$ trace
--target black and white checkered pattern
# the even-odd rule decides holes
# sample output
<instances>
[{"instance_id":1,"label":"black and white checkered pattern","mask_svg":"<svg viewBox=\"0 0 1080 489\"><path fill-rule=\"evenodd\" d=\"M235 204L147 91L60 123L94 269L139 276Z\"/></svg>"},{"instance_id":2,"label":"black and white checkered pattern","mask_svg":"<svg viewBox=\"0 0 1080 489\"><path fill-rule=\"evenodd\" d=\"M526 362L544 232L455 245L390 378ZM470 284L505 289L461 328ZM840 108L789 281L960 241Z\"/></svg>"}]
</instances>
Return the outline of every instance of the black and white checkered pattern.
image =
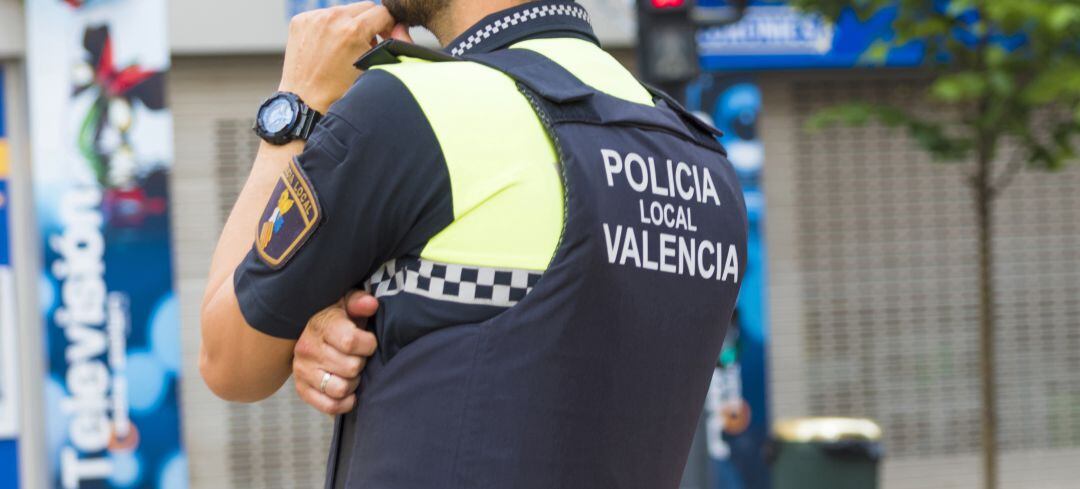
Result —
<instances>
[{"instance_id":1,"label":"black and white checkered pattern","mask_svg":"<svg viewBox=\"0 0 1080 489\"><path fill-rule=\"evenodd\" d=\"M433 299L460 303L510 307L516 304L531 291L541 276L541 272L513 269L505 269L438 263L427 260L391 260L376 270L366 285L366 289L378 298L396 295L403 292L422 296Z\"/></svg>"},{"instance_id":2,"label":"black and white checkered pattern","mask_svg":"<svg viewBox=\"0 0 1080 489\"><path fill-rule=\"evenodd\" d=\"M451 49L451 54L455 56L462 55L493 35L510 27L540 18L559 15L575 17L588 22L590 17L584 8L576 4L557 4L555 5L541 5L513 13L492 22L479 29L473 34Z\"/></svg>"}]
</instances>

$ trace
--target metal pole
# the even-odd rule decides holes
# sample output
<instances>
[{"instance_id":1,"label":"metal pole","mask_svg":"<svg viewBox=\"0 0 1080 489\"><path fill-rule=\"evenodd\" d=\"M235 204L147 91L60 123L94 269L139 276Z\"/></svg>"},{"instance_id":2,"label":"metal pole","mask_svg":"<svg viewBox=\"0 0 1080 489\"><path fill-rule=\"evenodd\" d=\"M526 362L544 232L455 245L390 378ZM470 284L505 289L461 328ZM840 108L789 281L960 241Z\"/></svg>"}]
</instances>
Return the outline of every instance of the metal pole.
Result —
<instances>
[{"instance_id":1,"label":"metal pole","mask_svg":"<svg viewBox=\"0 0 1080 489\"><path fill-rule=\"evenodd\" d=\"M8 63L5 68L8 91L6 120L10 129L9 140L11 144L11 169L9 194L11 199L10 227L11 259L15 279L18 325L16 334L19 353L18 369L20 412L19 452L21 489L43 489L47 487L48 462L46 456L44 421L44 344L41 317L39 313L38 280L41 271L39 247L39 235L34 217L31 184L31 175L27 86L25 82L25 65L21 63Z\"/></svg>"}]
</instances>

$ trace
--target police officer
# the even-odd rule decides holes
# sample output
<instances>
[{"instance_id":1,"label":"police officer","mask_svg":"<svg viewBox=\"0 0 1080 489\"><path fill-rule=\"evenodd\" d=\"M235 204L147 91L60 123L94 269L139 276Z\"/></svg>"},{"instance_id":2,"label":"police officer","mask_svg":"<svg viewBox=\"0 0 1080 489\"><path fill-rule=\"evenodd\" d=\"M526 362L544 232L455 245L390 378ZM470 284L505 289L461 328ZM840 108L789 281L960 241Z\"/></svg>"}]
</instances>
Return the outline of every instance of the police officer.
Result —
<instances>
[{"instance_id":1,"label":"police officer","mask_svg":"<svg viewBox=\"0 0 1080 489\"><path fill-rule=\"evenodd\" d=\"M370 333L325 339L324 367L297 372L301 392L356 386L353 372L335 373L350 358L369 356L354 406L336 424L326 486L356 488L676 488L745 267L746 216L737 179L714 130L659 93L642 86L597 44L584 9L571 1L386 0L385 7L357 4L304 14L291 25L281 91L261 107L256 130L265 140L216 250L203 309L201 371L212 391L229 400L254 401L274 393L289 375L293 346L311 317L342 313L331 305L359 285L380 301ZM446 48L442 53L407 44L403 24L428 26ZM371 47L376 32L397 40Z\"/></svg>"}]
</instances>

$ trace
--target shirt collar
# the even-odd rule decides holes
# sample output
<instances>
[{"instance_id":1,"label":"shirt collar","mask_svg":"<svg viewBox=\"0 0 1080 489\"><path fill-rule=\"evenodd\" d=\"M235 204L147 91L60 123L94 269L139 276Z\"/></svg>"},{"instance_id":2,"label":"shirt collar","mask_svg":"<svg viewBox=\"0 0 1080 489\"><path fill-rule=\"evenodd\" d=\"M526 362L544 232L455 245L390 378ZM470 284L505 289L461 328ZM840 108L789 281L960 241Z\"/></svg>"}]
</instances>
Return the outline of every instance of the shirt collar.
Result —
<instances>
[{"instance_id":1,"label":"shirt collar","mask_svg":"<svg viewBox=\"0 0 1080 489\"><path fill-rule=\"evenodd\" d=\"M491 52L529 38L556 33L564 33L570 37L581 37L599 44L589 21L589 15L585 8L571 0L536 0L489 15L460 35L445 48L452 56Z\"/></svg>"}]
</instances>

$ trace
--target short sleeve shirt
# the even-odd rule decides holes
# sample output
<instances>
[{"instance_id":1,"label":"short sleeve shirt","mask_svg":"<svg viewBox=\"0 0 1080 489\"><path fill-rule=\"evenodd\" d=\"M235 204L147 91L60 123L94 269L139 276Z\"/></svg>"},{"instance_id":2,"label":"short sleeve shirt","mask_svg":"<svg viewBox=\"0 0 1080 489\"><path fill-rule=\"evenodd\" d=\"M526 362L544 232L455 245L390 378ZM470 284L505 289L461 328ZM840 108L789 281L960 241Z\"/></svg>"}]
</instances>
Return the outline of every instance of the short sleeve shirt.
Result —
<instances>
[{"instance_id":1,"label":"short sleeve shirt","mask_svg":"<svg viewBox=\"0 0 1080 489\"><path fill-rule=\"evenodd\" d=\"M298 338L309 318L357 287L385 260L417 253L430 238L454 220L448 172L433 131L406 87L395 77L378 69L365 73L342 99L333 105L311 135L304 151L295 160L295 167L315 195L321 214L310 235L281 263L274 266L253 249L235 271L234 284L240 307L248 325L277 338Z\"/></svg>"},{"instance_id":2,"label":"short sleeve shirt","mask_svg":"<svg viewBox=\"0 0 1080 489\"><path fill-rule=\"evenodd\" d=\"M403 83L385 70L370 70L363 75L316 127L303 151L290 167L296 179L312 191L319 211L315 225L290 252L269 260L259 254L257 245L233 274L239 306L248 324L273 337L297 339L311 316L342 298L350 289L359 288L385 261L418 256L428 241L455 220L449 172L437 138L417 101ZM571 37L598 42L581 10L569 0L537 0L488 16L448 45L447 51L454 55L494 51L529 38ZM376 322L408 323L412 327L395 329L392 337L380 339L380 350L390 347L389 354L411 340L442 325L480 321L500 311L490 306L469 306L404 299L408 307L382 308ZM259 226L259 239L273 240L276 230L288 228L296 208L273 199L268 203ZM487 28L515 15L526 15L532 20L496 30ZM476 32L489 33L477 38Z\"/></svg>"}]
</instances>

